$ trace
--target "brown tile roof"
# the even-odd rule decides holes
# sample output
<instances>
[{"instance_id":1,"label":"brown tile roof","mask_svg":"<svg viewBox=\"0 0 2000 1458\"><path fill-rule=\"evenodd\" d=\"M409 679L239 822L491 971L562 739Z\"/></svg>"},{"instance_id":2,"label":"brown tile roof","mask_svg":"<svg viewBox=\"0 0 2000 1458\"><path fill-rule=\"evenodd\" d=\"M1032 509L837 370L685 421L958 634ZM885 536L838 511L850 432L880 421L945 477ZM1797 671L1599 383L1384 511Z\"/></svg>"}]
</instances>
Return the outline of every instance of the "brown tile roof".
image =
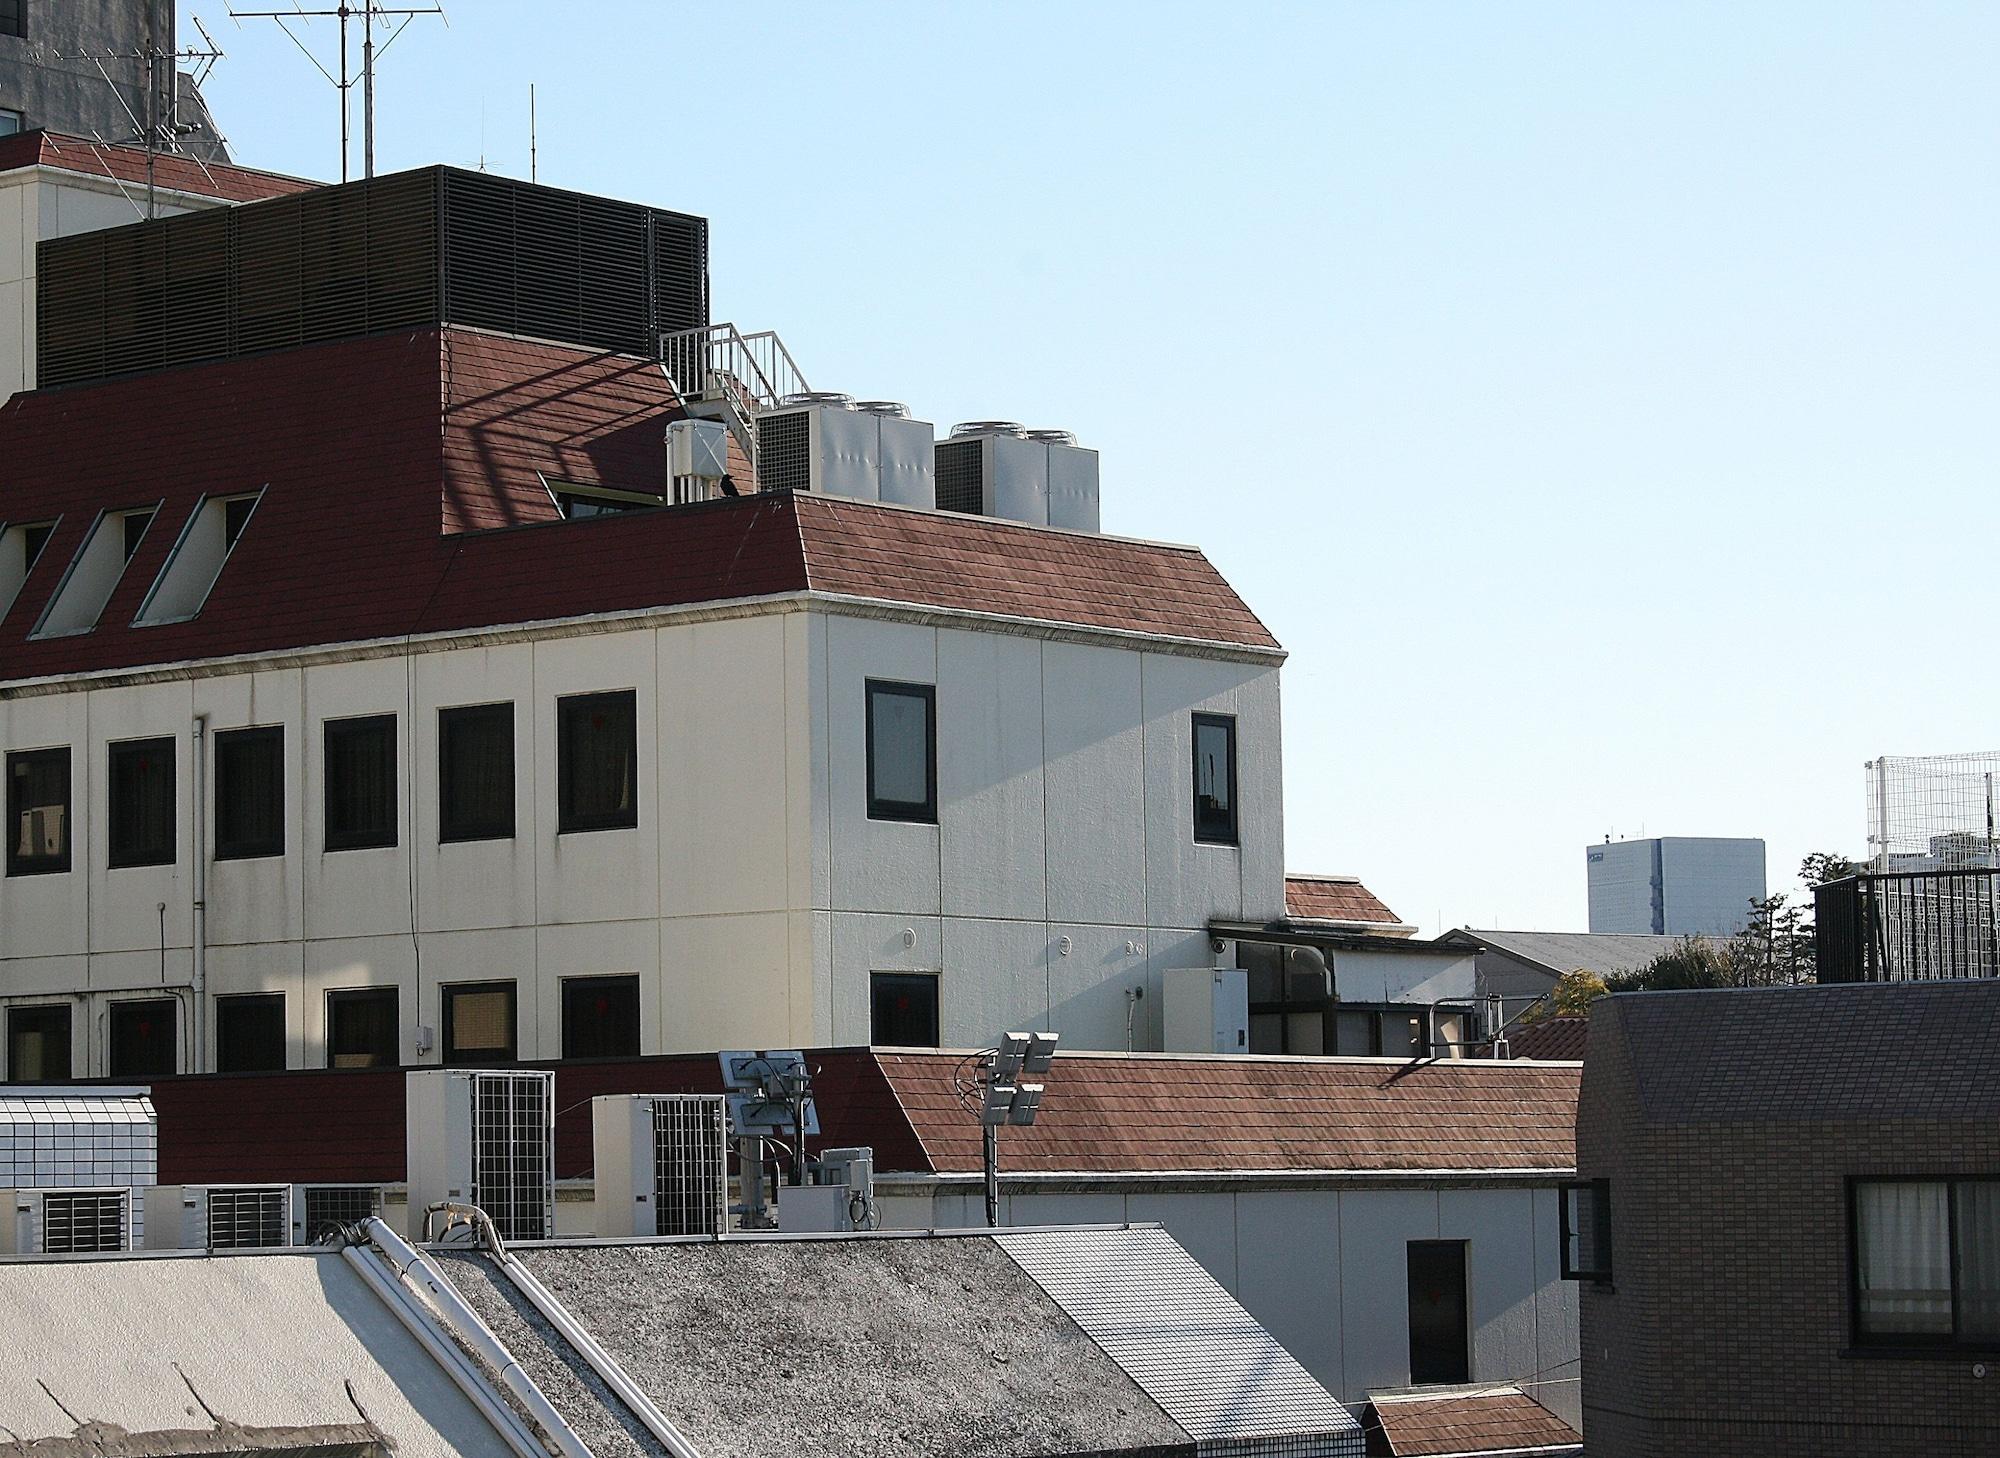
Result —
<instances>
[{"instance_id":1,"label":"brown tile roof","mask_svg":"<svg viewBox=\"0 0 2000 1458\"><path fill-rule=\"evenodd\" d=\"M1384 1458L1468 1458L1472 1455L1531 1454L1564 1454L1580 1452L1581 1437L1575 1429L1517 1388L1504 1388L1475 1393L1457 1393L1433 1397L1381 1398L1370 1403L1365 1418L1369 1453Z\"/></svg>"},{"instance_id":2,"label":"brown tile roof","mask_svg":"<svg viewBox=\"0 0 2000 1458\"><path fill-rule=\"evenodd\" d=\"M1356 921L1401 925L1401 919L1355 877L1294 875L1289 873L1285 879L1286 913L1293 918Z\"/></svg>"},{"instance_id":3,"label":"brown tile roof","mask_svg":"<svg viewBox=\"0 0 2000 1458\"><path fill-rule=\"evenodd\" d=\"M1582 1060L1590 1021L1585 1014L1552 1016L1510 1029L1507 1034L1510 1057L1544 1060Z\"/></svg>"},{"instance_id":4,"label":"brown tile roof","mask_svg":"<svg viewBox=\"0 0 2000 1458\"><path fill-rule=\"evenodd\" d=\"M0 172L39 165L142 185L146 179L146 152L141 148L100 142L38 130L0 137ZM186 156L160 155L154 161L155 182L162 188L235 202L251 201L311 190L322 185L316 182L220 163L201 164Z\"/></svg>"},{"instance_id":5,"label":"brown tile roof","mask_svg":"<svg viewBox=\"0 0 2000 1458\"><path fill-rule=\"evenodd\" d=\"M1162 1056L1070 1055L1056 1060L1036 1125L1006 1130L1005 1167L1016 1172L1340 1171L1573 1169L1577 1068L1506 1061L1448 1060L1410 1065L1379 1060L1209 1059ZM960 1055L879 1051L877 1058L934 1171L967 1173L981 1168L980 1129L951 1091Z\"/></svg>"}]
</instances>

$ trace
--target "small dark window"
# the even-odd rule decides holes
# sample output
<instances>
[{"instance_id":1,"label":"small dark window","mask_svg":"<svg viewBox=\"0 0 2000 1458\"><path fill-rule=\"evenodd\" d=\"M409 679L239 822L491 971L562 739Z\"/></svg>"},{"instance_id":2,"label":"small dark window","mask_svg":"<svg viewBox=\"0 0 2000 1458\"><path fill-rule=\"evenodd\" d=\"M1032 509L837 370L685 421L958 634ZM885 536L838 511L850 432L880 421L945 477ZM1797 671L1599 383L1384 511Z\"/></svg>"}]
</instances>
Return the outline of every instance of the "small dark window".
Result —
<instances>
[{"instance_id":1,"label":"small dark window","mask_svg":"<svg viewBox=\"0 0 2000 1458\"><path fill-rule=\"evenodd\" d=\"M640 1052L640 988L637 976L574 977L562 981L562 1058L567 1059L621 1057L637 1057Z\"/></svg>"},{"instance_id":2,"label":"small dark window","mask_svg":"<svg viewBox=\"0 0 2000 1458\"><path fill-rule=\"evenodd\" d=\"M1561 1236L1561 1274L1563 1279L1609 1282L1612 1277L1611 1213L1609 1182L1604 1179L1566 1184L1560 1191L1562 1221Z\"/></svg>"},{"instance_id":3,"label":"small dark window","mask_svg":"<svg viewBox=\"0 0 2000 1458\"><path fill-rule=\"evenodd\" d=\"M0 34L24 38L26 34L25 22L26 0L0 0ZM8 130L4 125L0 125L0 133Z\"/></svg>"},{"instance_id":4,"label":"small dark window","mask_svg":"<svg viewBox=\"0 0 2000 1458\"><path fill-rule=\"evenodd\" d=\"M24 129L24 115L19 111L0 107L0 136L16 134ZM4 25L0 25L0 34L7 34ZM8 0L0 0L0 7L4 7ZM21 34L18 30L12 34ZM17 5L20 0L13 0Z\"/></svg>"},{"instance_id":5,"label":"small dark window","mask_svg":"<svg viewBox=\"0 0 2000 1458\"><path fill-rule=\"evenodd\" d=\"M108 867L117 868L171 864L177 859L175 766L176 742L171 737L113 743L108 750Z\"/></svg>"},{"instance_id":6,"label":"small dark window","mask_svg":"<svg viewBox=\"0 0 2000 1458\"><path fill-rule=\"evenodd\" d=\"M225 1073L241 1073L283 1071L286 1067L285 997L282 993L223 996L216 999L216 1070Z\"/></svg>"},{"instance_id":7,"label":"small dark window","mask_svg":"<svg viewBox=\"0 0 2000 1458\"><path fill-rule=\"evenodd\" d=\"M10 836L7 849L7 874L15 876L65 872L70 868L70 750L66 747L10 753L7 757Z\"/></svg>"},{"instance_id":8,"label":"small dark window","mask_svg":"<svg viewBox=\"0 0 2000 1458\"><path fill-rule=\"evenodd\" d=\"M557 703L559 833L628 828L638 825L636 694L631 690L564 697Z\"/></svg>"},{"instance_id":9,"label":"small dark window","mask_svg":"<svg viewBox=\"0 0 2000 1458\"><path fill-rule=\"evenodd\" d=\"M283 855L285 794L283 729L279 726L220 731L215 734L215 857L219 860Z\"/></svg>"},{"instance_id":10,"label":"small dark window","mask_svg":"<svg viewBox=\"0 0 2000 1458\"><path fill-rule=\"evenodd\" d=\"M868 818L935 824L937 818L935 694L934 686L870 681L866 684L866 722Z\"/></svg>"},{"instance_id":11,"label":"small dark window","mask_svg":"<svg viewBox=\"0 0 2000 1458\"><path fill-rule=\"evenodd\" d=\"M327 996L327 1065L332 1068L392 1067L398 1064L398 992L394 986L329 992Z\"/></svg>"},{"instance_id":12,"label":"small dark window","mask_svg":"<svg viewBox=\"0 0 2000 1458\"><path fill-rule=\"evenodd\" d=\"M71 1076L71 1008L66 1005L12 1006L7 1013L8 1060L6 1078L16 1083L50 1083L67 1081Z\"/></svg>"},{"instance_id":13,"label":"small dark window","mask_svg":"<svg viewBox=\"0 0 2000 1458\"><path fill-rule=\"evenodd\" d=\"M1236 720L1229 716L1196 713L1193 717L1193 800L1195 840L1202 842L1233 845L1238 844L1236 737Z\"/></svg>"},{"instance_id":14,"label":"small dark window","mask_svg":"<svg viewBox=\"0 0 2000 1458\"><path fill-rule=\"evenodd\" d=\"M54 529L54 522L23 527L22 531L23 573L32 570L52 536ZM4 125L0 125L0 133L5 131Z\"/></svg>"},{"instance_id":15,"label":"small dark window","mask_svg":"<svg viewBox=\"0 0 2000 1458\"><path fill-rule=\"evenodd\" d=\"M442 842L513 838L515 831L514 707L511 702L440 709L438 723L439 761L439 834Z\"/></svg>"},{"instance_id":16,"label":"small dark window","mask_svg":"<svg viewBox=\"0 0 2000 1458\"><path fill-rule=\"evenodd\" d=\"M1411 1384L1463 1384L1470 1380L1466 1241L1416 1241L1408 1243L1407 1264Z\"/></svg>"},{"instance_id":17,"label":"small dark window","mask_svg":"<svg viewBox=\"0 0 2000 1458\"><path fill-rule=\"evenodd\" d=\"M177 1070L177 1029L180 1004L175 999L152 999L111 1003L108 1016L109 1058L107 1073L114 1078L134 1077L147 1078L173 1075Z\"/></svg>"},{"instance_id":18,"label":"small dark window","mask_svg":"<svg viewBox=\"0 0 2000 1458\"><path fill-rule=\"evenodd\" d=\"M936 974L876 973L871 974L871 1045L890 1047L939 1047L939 979Z\"/></svg>"},{"instance_id":19,"label":"small dark window","mask_svg":"<svg viewBox=\"0 0 2000 1458\"><path fill-rule=\"evenodd\" d=\"M2000 1349L2000 1178L1856 1180L1850 1185L1853 1334L1858 1345Z\"/></svg>"},{"instance_id":20,"label":"small dark window","mask_svg":"<svg viewBox=\"0 0 2000 1458\"><path fill-rule=\"evenodd\" d=\"M324 846L329 851L396 846L397 842L397 720L393 714L326 721L324 728Z\"/></svg>"},{"instance_id":21,"label":"small dark window","mask_svg":"<svg viewBox=\"0 0 2000 1458\"><path fill-rule=\"evenodd\" d=\"M446 1066L480 1066L496 1062L512 1062L516 1056L516 983L495 982L442 987L443 1007L443 1061Z\"/></svg>"},{"instance_id":22,"label":"small dark window","mask_svg":"<svg viewBox=\"0 0 2000 1458\"><path fill-rule=\"evenodd\" d=\"M659 494L584 487L554 488L553 494L560 513L565 519L579 520L657 508L665 505L665 498Z\"/></svg>"},{"instance_id":23,"label":"small dark window","mask_svg":"<svg viewBox=\"0 0 2000 1458\"><path fill-rule=\"evenodd\" d=\"M127 513L122 517L123 543L123 557L128 563L136 553L155 513L147 511Z\"/></svg>"},{"instance_id":24,"label":"small dark window","mask_svg":"<svg viewBox=\"0 0 2000 1458\"><path fill-rule=\"evenodd\" d=\"M229 499L224 502L223 532L225 552L232 549L242 534L257 504L257 497L247 496Z\"/></svg>"}]
</instances>

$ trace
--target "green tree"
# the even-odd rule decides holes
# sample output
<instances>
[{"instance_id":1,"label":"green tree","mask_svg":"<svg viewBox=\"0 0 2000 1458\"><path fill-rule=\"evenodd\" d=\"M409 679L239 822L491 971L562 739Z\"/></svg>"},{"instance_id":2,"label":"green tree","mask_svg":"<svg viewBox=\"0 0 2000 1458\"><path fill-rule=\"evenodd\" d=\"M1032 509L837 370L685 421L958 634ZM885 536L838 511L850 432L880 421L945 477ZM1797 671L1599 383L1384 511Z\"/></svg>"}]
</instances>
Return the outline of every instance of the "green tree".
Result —
<instances>
[{"instance_id":1,"label":"green tree","mask_svg":"<svg viewBox=\"0 0 2000 1458\"><path fill-rule=\"evenodd\" d=\"M1698 936L1684 936L1635 972L1614 975L1606 980L1607 989L1613 992L1731 987L1743 985L1731 946Z\"/></svg>"},{"instance_id":2,"label":"green tree","mask_svg":"<svg viewBox=\"0 0 2000 1458\"><path fill-rule=\"evenodd\" d=\"M1518 1025L1525 1026L1548 1017L1581 1014L1587 1011L1589 1004L1607 991L1605 980L1596 973L1587 969L1577 968L1561 974L1551 991L1520 1016Z\"/></svg>"}]
</instances>

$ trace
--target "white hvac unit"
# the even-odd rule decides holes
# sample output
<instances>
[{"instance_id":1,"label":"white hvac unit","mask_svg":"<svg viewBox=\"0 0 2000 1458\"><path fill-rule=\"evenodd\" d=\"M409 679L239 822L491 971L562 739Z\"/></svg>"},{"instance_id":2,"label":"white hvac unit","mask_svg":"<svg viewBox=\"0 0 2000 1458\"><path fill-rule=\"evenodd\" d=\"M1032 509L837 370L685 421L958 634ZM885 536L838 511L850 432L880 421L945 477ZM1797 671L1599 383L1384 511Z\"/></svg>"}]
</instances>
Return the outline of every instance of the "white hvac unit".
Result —
<instances>
[{"instance_id":1,"label":"white hvac unit","mask_svg":"<svg viewBox=\"0 0 2000 1458\"><path fill-rule=\"evenodd\" d=\"M504 1241L549 1239L554 1233L554 1077L551 1072L426 1069L407 1073L407 1147L408 1223L412 1238L421 1237L426 1209L445 1201L475 1204L490 1217Z\"/></svg>"},{"instance_id":2,"label":"white hvac unit","mask_svg":"<svg viewBox=\"0 0 2000 1458\"><path fill-rule=\"evenodd\" d=\"M1249 1052L1248 974L1243 968L1166 968L1163 974L1162 1004L1165 1051L1188 1053L1245 1053Z\"/></svg>"},{"instance_id":3,"label":"white hvac unit","mask_svg":"<svg viewBox=\"0 0 2000 1458\"><path fill-rule=\"evenodd\" d=\"M60 1255L126 1251L133 1249L135 1214L132 1188L21 1189L0 1191L0 1254L35 1254Z\"/></svg>"},{"instance_id":4,"label":"white hvac unit","mask_svg":"<svg viewBox=\"0 0 2000 1458\"><path fill-rule=\"evenodd\" d=\"M728 1123L722 1095L634 1095L599 1096L592 1100L596 1233L601 1237L722 1235L728 1230Z\"/></svg>"},{"instance_id":5,"label":"white hvac unit","mask_svg":"<svg viewBox=\"0 0 2000 1458\"><path fill-rule=\"evenodd\" d=\"M1028 430L1013 422L985 421L955 425L951 436L935 446L935 495L937 509L1087 532L1100 530L1098 452L1078 446L1068 431Z\"/></svg>"},{"instance_id":6,"label":"white hvac unit","mask_svg":"<svg viewBox=\"0 0 2000 1458\"><path fill-rule=\"evenodd\" d=\"M381 1215L384 1203L382 1187L376 1185L306 1184L291 1187L292 1243L300 1245L319 1245L327 1242L343 1229Z\"/></svg>"},{"instance_id":7,"label":"white hvac unit","mask_svg":"<svg viewBox=\"0 0 2000 1458\"><path fill-rule=\"evenodd\" d=\"M844 1233L875 1228L878 1222L874 1199L872 1149L867 1147L825 1149L815 1162L812 1184L784 1186L779 1192L779 1228L785 1232Z\"/></svg>"},{"instance_id":8,"label":"white hvac unit","mask_svg":"<svg viewBox=\"0 0 2000 1458\"><path fill-rule=\"evenodd\" d=\"M930 423L909 419L905 408L892 402L854 402L847 396L816 392L787 398L780 406L756 415L758 489L806 491L925 508L934 507L935 429Z\"/></svg>"},{"instance_id":9,"label":"white hvac unit","mask_svg":"<svg viewBox=\"0 0 2000 1458\"><path fill-rule=\"evenodd\" d=\"M154 1186L145 1192L143 1203L145 1218L144 1243L147 1249L211 1250L285 1247L292 1243L292 1187L288 1185L214 1185Z\"/></svg>"}]
</instances>

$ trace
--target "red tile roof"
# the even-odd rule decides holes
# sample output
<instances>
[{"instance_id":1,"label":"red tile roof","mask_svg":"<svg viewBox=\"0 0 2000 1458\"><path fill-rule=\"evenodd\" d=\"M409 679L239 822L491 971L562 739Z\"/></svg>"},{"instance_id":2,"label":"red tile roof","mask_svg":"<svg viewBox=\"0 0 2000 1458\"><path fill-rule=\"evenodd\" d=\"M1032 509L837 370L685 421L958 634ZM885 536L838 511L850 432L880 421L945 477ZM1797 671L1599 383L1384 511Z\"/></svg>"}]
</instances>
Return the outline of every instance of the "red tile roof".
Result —
<instances>
[{"instance_id":1,"label":"red tile roof","mask_svg":"<svg viewBox=\"0 0 2000 1458\"><path fill-rule=\"evenodd\" d=\"M1473 1455L1573 1454L1580 1451L1581 1435L1563 1420L1518 1389L1509 1387L1476 1393L1456 1393L1432 1397L1384 1398L1371 1402L1364 1418L1369 1454L1387 1458L1469 1458Z\"/></svg>"},{"instance_id":2,"label":"red tile roof","mask_svg":"<svg viewBox=\"0 0 2000 1458\"><path fill-rule=\"evenodd\" d=\"M562 521L538 474L585 484L665 487L664 425L680 408L656 363L450 328L385 335L66 389L23 393L0 406L0 521L61 523L0 627L0 681L798 592L806 589L1271 649L1276 642L1199 552L831 498L775 495L572 522ZM201 497L265 488L265 496L200 615L187 623L132 628L132 618ZM157 503L161 511L92 632L40 641L28 637L98 511ZM134 473L139 462L171 462L171 470Z\"/></svg>"},{"instance_id":3,"label":"red tile roof","mask_svg":"<svg viewBox=\"0 0 2000 1458\"><path fill-rule=\"evenodd\" d=\"M40 165L144 186L147 173L147 153L141 148L95 141L39 130L0 137L0 172ZM190 157L162 154L154 159L154 179L161 188L242 203L319 188L320 183L228 164L199 163Z\"/></svg>"},{"instance_id":4,"label":"red tile roof","mask_svg":"<svg viewBox=\"0 0 2000 1458\"><path fill-rule=\"evenodd\" d=\"M1587 1016L1579 1014L1553 1016L1508 1030L1509 1054L1515 1058L1550 1060L1581 1060L1584 1056L1589 1020Z\"/></svg>"},{"instance_id":5,"label":"red tile roof","mask_svg":"<svg viewBox=\"0 0 2000 1458\"><path fill-rule=\"evenodd\" d=\"M1339 1171L1572 1169L1578 1071L1571 1067L1450 1059L1410 1066L1377 1060L1236 1060L1072 1055L1056 1061L1035 1126L1007 1131L1006 1167L1014 1171ZM951 1093L955 1054L876 1054L935 1171L969 1172L981 1169L980 1130Z\"/></svg>"},{"instance_id":6,"label":"red tile roof","mask_svg":"<svg viewBox=\"0 0 2000 1458\"><path fill-rule=\"evenodd\" d=\"M1401 919L1355 877L1288 874L1285 879L1287 915L1294 918L1353 921L1401 925Z\"/></svg>"}]
</instances>

